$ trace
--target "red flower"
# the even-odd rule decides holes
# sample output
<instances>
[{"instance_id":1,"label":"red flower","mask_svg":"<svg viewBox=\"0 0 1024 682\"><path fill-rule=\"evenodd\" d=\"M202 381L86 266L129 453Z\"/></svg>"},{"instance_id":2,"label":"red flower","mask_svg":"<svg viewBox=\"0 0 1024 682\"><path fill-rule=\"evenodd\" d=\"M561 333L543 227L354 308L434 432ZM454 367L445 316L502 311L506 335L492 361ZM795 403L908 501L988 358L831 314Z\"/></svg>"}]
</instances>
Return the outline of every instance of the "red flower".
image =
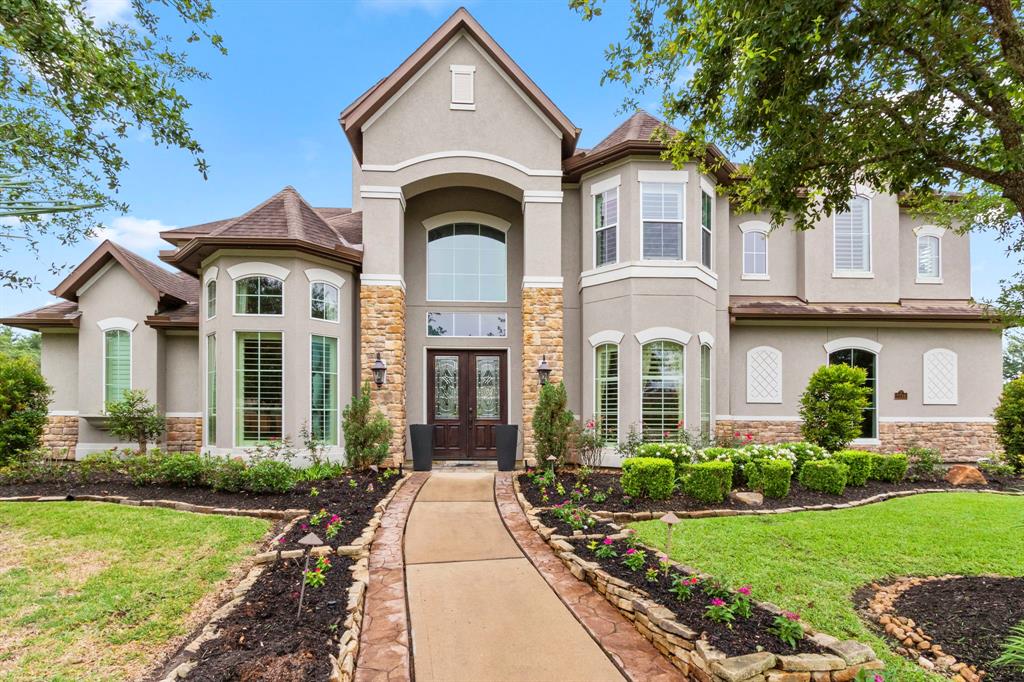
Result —
<instances>
[{"instance_id":1,"label":"red flower","mask_svg":"<svg viewBox=\"0 0 1024 682\"><path fill-rule=\"evenodd\" d=\"M734 437L738 437L740 436L740 432L736 431L738 432L734 432Z\"/></svg>"}]
</instances>

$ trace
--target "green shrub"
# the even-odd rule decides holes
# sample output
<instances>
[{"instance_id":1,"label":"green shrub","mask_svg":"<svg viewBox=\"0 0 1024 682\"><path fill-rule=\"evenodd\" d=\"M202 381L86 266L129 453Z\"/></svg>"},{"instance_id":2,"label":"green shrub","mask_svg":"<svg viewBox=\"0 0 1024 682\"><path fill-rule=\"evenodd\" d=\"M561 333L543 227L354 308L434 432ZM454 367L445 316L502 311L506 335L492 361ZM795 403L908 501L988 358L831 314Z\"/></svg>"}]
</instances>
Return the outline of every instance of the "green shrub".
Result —
<instances>
[{"instance_id":1,"label":"green shrub","mask_svg":"<svg viewBox=\"0 0 1024 682\"><path fill-rule=\"evenodd\" d=\"M350 466L357 469L364 469L381 463L388 454L390 441L392 434L392 427L387 417L382 412L373 409L370 385L367 381L363 386L359 395L354 397L343 411L343 428L347 461Z\"/></svg>"},{"instance_id":2,"label":"green shrub","mask_svg":"<svg viewBox=\"0 0 1024 682\"><path fill-rule=\"evenodd\" d=\"M847 465L849 469L847 484L853 486L862 486L866 484L871 474L873 453L865 451L849 450L844 450L835 454L834 458Z\"/></svg>"},{"instance_id":3,"label":"green shrub","mask_svg":"<svg viewBox=\"0 0 1024 682\"><path fill-rule=\"evenodd\" d=\"M12 357L0 356L0 466L22 457L37 448L46 422L51 390L33 361L26 357Z\"/></svg>"},{"instance_id":4,"label":"green shrub","mask_svg":"<svg viewBox=\"0 0 1024 682\"><path fill-rule=\"evenodd\" d=\"M191 487L199 485L203 482L207 467L207 462L198 453L171 453L162 458L158 466L159 481L167 485L182 487Z\"/></svg>"},{"instance_id":5,"label":"green shrub","mask_svg":"<svg viewBox=\"0 0 1024 682\"><path fill-rule=\"evenodd\" d=\"M832 452L844 449L849 443L860 435L864 409L870 405L871 389L865 386L867 376L865 370L844 364L835 364L821 367L813 373L800 400L800 414L802 421L802 432L805 439Z\"/></svg>"},{"instance_id":6,"label":"green shrub","mask_svg":"<svg viewBox=\"0 0 1024 682\"><path fill-rule=\"evenodd\" d=\"M833 459L810 461L804 464L799 476L800 484L809 489L841 496L847 483L849 467L840 461Z\"/></svg>"},{"instance_id":7,"label":"green shrub","mask_svg":"<svg viewBox=\"0 0 1024 682\"><path fill-rule=\"evenodd\" d=\"M780 499L785 497L789 494L793 470L793 464L786 460L757 460L757 467L760 480L760 488L766 498Z\"/></svg>"},{"instance_id":8,"label":"green shrub","mask_svg":"<svg viewBox=\"0 0 1024 682\"><path fill-rule=\"evenodd\" d=\"M683 443L646 443L638 447L635 456L644 457L664 458L672 461L678 477L686 466L692 462L696 454L695 448Z\"/></svg>"},{"instance_id":9,"label":"green shrub","mask_svg":"<svg viewBox=\"0 0 1024 682\"><path fill-rule=\"evenodd\" d=\"M993 413L996 423L995 428L1003 447L1006 462L1011 465L1018 474L1024 473L1024 375L1004 384L999 403Z\"/></svg>"},{"instance_id":10,"label":"green shrub","mask_svg":"<svg viewBox=\"0 0 1024 682\"><path fill-rule=\"evenodd\" d=\"M874 480L892 483L898 483L902 481L907 473L908 465L908 459L905 454L899 453L888 455L876 453L872 453L871 458L871 468L870 479Z\"/></svg>"},{"instance_id":11,"label":"green shrub","mask_svg":"<svg viewBox=\"0 0 1024 682\"><path fill-rule=\"evenodd\" d=\"M338 462L320 461L312 464L308 467L298 470L300 480L309 481L322 481L337 478L345 474L346 469L344 465Z\"/></svg>"},{"instance_id":12,"label":"green shrub","mask_svg":"<svg viewBox=\"0 0 1024 682\"><path fill-rule=\"evenodd\" d=\"M724 501L732 488L732 479L735 465L730 461L716 461L695 463L689 466L683 482L683 489L686 494L695 499L707 503L718 503Z\"/></svg>"},{"instance_id":13,"label":"green shrub","mask_svg":"<svg viewBox=\"0 0 1024 682\"><path fill-rule=\"evenodd\" d=\"M554 456L557 467L565 462L571 445L572 428L575 421L573 413L567 409L567 393L563 382L547 383L541 389L539 399L533 413L532 425L538 463L547 467L547 458Z\"/></svg>"},{"instance_id":14,"label":"green shrub","mask_svg":"<svg viewBox=\"0 0 1024 682\"><path fill-rule=\"evenodd\" d=\"M794 456L794 473L798 474L804 463L808 461L814 461L828 458L828 451L822 447L813 443L806 442L787 443L785 446Z\"/></svg>"},{"instance_id":15,"label":"green shrub","mask_svg":"<svg viewBox=\"0 0 1024 682\"><path fill-rule=\"evenodd\" d=\"M125 390L121 401L107 403L106 408L109 417L107 427L110 433L123 441L138 443L138 452L141 456L146 454L148 441L161 437L166 429L166 421L155 405L149 403L145 390Z\"/></svg>"},{"instance_id":16,"label":"green shrub","mask_svg":"<svg viewBox=\"0 0 1024 682\"><path fill-rule=\"evenodd\" d=\"M242 491L246 487L248 466L242 458L214 457L208 457L205 475L205 481L213 490L234 493Z\"/></svg>"},{"instance_id":17,"label":"green shrub","mask_svg":"<svg viewBox=\"0 0 1024 682\"><path fill-rule=\"evenodd\" d=\"M283 462L272 460L263 460L248 467L245 473L245 490L256 493L284 493L290 491L294 486L297 480L297 472L289 465Z\"/></svg>"},{"instance_id":18,"label":"green shrub","mask_svg":"<svg viewBox=\"0 0 1024 682\"><path fill-rule=\"evenodd\" d=\"M907 447L904 453L908 458L908 465L907 478L912 481L935 480L940 472L940 466L943 461L939 449L916 446Z\"/></svg>"},{"instance_id":19,"label":"green shrub","mask_svg":"<svg viewBox=\"0 0 1024 682\"><path fill-rule=\"evenodd\" d=\"M113 450L89 454L78 463L78 470L82 479L87 482L98 479L105 475L113 474L122 471L124 463L120 456Z\"/></svg>"},{"instance_id":20,"label":"green shrub","mask_svg":"<svg viewBox=\"0 0 1024 682\"><path fill-rule=\"evenodd\" d=\"M622 466L623 472L620 480L620 484L624 492L628 495L635 498L666 499L672 496L675 480L675 465L671 460L657 457L634 457L623 461Z\"/></svg>"},{"instance_id":21,"label":"green shrub","mask_svg":"<svg viewBox=\"0 0 1024 682\"><path fill-rule=\"evenodd\" d=\"M123 463L123 471L135 486L145 486L158 484L160 480L160 465L166 455L159 448L145 453L132 455L126 458Z\"/></svg>"}]
</instances>

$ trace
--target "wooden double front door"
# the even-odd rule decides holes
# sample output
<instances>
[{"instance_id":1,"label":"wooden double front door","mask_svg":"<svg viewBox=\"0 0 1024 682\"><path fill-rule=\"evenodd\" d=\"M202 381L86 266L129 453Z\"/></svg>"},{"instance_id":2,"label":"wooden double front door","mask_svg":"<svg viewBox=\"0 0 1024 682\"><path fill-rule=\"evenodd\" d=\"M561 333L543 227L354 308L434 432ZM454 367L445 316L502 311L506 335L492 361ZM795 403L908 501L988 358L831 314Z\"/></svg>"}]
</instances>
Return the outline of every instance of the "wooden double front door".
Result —
<instances>
[{"instance_id":1,"label":"wooden double front door","mask_svg":"<svg viewBox=\"0 0 1024 682\"><path fill-rule=\"evenodd\" d=\"M483 459L496 457L495 426L507 423L507 351L477 350L428 350L427 393L428 422L432 427L433 457L439 459Z\"/></svg>"}]
</instances>

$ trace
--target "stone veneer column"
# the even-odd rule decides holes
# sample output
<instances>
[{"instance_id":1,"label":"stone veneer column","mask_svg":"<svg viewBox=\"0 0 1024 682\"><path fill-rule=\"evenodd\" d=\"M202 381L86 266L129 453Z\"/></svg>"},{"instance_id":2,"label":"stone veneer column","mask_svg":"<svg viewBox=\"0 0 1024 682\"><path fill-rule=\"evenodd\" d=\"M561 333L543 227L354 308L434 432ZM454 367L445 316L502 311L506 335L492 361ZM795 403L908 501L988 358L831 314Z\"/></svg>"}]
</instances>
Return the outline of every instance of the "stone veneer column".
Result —
<instances>
[{"instance_id":1,"label":"stone veneer column","mask_svg":"<svg viewBox=\"0 0 1024 682\"><path fill-rule=\"evenodd\" d=\"M166 452L199 452L202 447L203 419L200 415L196 417L166 417Z\"/></svg>"},{"instance_id":2,"label":"stone veneer column","mask_svg":"<svg viewBox=\"0 0 1024 682\"><path fill-rule=\"evenodd\" d=\"M392 464L400 465L405 457L406 426L405 291L400 285L368 285L364 282L360 289L360 384L370 381L373 403L389 418L393 430L390 449ZM378 389L373 383L372 368L378 351L387 366L386 383Z\"/></svg>"},{"instance_id":3,"label":"stone veneer column","mask_svg":"<svg viewBox=\"0 0 1024 682\"><path fill-rule=\"evenodd\" d=\"M79 433L79 417L75 415L48 415L47 422L44 426L41 438L41 443L44 448L49 450L52 456L56 458L74 459Z\"/></svg>"},{"instance_id":4,"label":"stone veneer column","mask_svg":"<svg viewBox=\"0 0 1024 682\"><path fill-rule=\"evenodd\" d=\"M522 420L524 439L523 458L536 457L532 429L533 412L538 402L540 387L536 369L544 356L552 370L549 382L563 381L564 356L563 347L563 293L561 288L526 286L522 293L523 356L523 411Z\"/></svg>"}]
</instances>

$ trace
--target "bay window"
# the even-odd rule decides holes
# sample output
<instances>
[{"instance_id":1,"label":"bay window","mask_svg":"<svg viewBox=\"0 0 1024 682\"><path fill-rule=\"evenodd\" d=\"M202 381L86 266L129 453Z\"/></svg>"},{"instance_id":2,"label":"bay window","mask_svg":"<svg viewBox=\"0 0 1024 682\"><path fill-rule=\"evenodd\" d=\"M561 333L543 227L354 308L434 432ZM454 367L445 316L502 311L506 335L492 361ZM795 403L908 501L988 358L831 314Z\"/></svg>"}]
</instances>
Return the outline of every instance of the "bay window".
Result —
<instances>
[{"instance_id":1,"label":"bay window","mask_svg":"<svg viewBox=\"0 0 1024 682\"><path fill-rule=\"evenodd\" d=\"M617 236L618 216L618 187L613 187L594 195L595 259L595 268L616 263L618 258Z\"/></svg>"},{"instance_id":2,"label":"bay window","mask_svg":"<svg viewBox=\"0 0 1024 682\"><path fill-rule=\"evenodd\" d=\"M281 332L238 332L236 336L236 393L235 398L236 444L240 446L250 446L281 439L283 434L283 346Z\"/></svg>"},{"instance_id":3,"label":"bay window","mask_svg":"<svg viewBox=\"0 0 1024 682\"><path fill-rule=\"evenodd\" d=\"M644 182L640 184L642 199L641 204L643 231L643 258L679 260L683 258L683 184Z\"/></svg>"},{"instance_id":4,"label":"bay window","mask_svg":"<svg viewBox=\"0 0 1024 682\"><path fill-rule=\"evenodd\" d=\"M235 283L235 314L244 315L283 315L283 280L270 276L257 275L238 279Z\"/></svg>"},{"instance_id":5,"label":"bay window","mask_svg":"<svg viewBox=\"0 0 1024 682\"><path fill-rule=\"evenodd\" d=\"M595 405L594 414L597 432L605 444L616 444L618 440L618 405L619 401L618 346L611 343L605 343L595 348Z\"/></svg>"},{"instance_id":6,"label":"bay window","mask_svg":"<svg viewBox=\"0 0 1024 682\"><path fill-rule=\"evenodd\" d=\"M684 419L684 370L683 345L669 341L654 341L644 345L642 349L642 374L641 378L642 394L641 408L642 412L642 432L645 441L662 442L677 440L681 429L685 428Z\"/></svg>"},{"instance_id":7,"label":"bay window","mask_svg":"<svg viewBox=\"0 0 1024 682\"><path fill-rule=\"evenodd\" d=\"M338 445L338 342L337 338L313 335L311 342L311 432L315 440L326 445Z\"/></svg>"},{"instance_id":8,"label":"bay window","mask_svg":"<svg viewBox=\"0 0 1024 682\"><path fill-rule=\"evenodd\" d=\"M701 195L701 263L708 269L712 269L712 247L713 203L712 195L702 188Z\"/></svg>"},{"instance_id":9,"label":"bay window","mask_svg":"<svg viewBox=\"0 0 1024 682\"><path fill-rule=\"evenodd\" d=\"M314 319L336 322L338 321L338 312L339 288L326 282L312 282L310 286L310 317Z\"/></svg>"},{"instance_id":10,"label":"bay window","mask_svg":"<svg viewBox=\"0 0 1024 682\"><path fill-rule=\"evenodd\" d=\"M212 445L216 440L217 401L216 343L216 336L211 334L207 336L206 360L207 366L207 414L206 421L207 443Z\"/></svg>"}]
</instances>

